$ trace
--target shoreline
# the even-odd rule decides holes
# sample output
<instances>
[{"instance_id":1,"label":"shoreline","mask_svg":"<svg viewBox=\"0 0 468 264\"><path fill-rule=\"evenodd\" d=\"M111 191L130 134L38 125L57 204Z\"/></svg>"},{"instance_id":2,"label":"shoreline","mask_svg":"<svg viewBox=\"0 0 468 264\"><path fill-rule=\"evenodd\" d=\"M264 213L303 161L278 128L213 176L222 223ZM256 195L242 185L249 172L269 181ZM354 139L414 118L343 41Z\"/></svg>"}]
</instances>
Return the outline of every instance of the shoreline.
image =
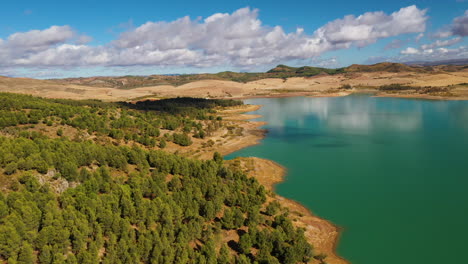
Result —
<instances>
[{"instance_id":1,"label":"shoreline","mask_svg":"<svg viewBox=\"0 0 468 264\"><path fill-rule=\"evenodd\" d=\"M312 210L306 207L297 201L278 195L275 191L275 185L286 180L287 168L273 161L256 157L238 157L234 159L227 161L228 166L239 161L249 177L254 177L269 191L273 194L273 199L277 200L282 206L290 210L294 225L305 229L305 235L307 239L317 251L316 254L327 254L326 263L333 264L348 264L349 262L339 256L336 251L339 241L341 228L327 220L313 214ZM266 122L250 121L250 119L254 119L261 116L247 113L255 111L262 107L259 105L253 105L246 111L242 111L237 112L237 118L241 117L248 122L255 124L251 129L263 132L258 137L256 141L248 143L243 146L239 146L221 154L224 156L237 151L245 147L249 147L259 144L266 134L260 127L266 124ZM308 263L321 263L313 259Z\"/></svg>"},{"instance_id":2,"label":"shoreline","mask_svg":"<svg viewBox=\"0 0 468 264\"><path fill-rule=\"evenodd\" d=\"M458 97L440 96L425 94L395 94L385 93L381 94L377 93L371 97L380 98L392 98L413 99L432 100L453 101L463 101L468 100L468 97Z\"/></svg>"},{"instance_id":3,"label":"shoreline","mask_svg":"<svg viewBox=\"0 0 468 264\"><path fill-rule=\"evenodd\" d=\"M307 239L314 247L317 253L324 253L328 256L325 263L332 264L350 264L347 260L339 256L336 251L340 238L342 228L327 220L314 215L313 211L296 201L280 196L274 192L274 186L286 180L286 173L287 169L271 160L262 159L257 157L239 157L232 160L242 160L254 163L253 169L246 175L254 177L272 193L274 198L284 207L289 209L294 220L293 224L306 230L305 234ZM214 152L218 152L223 156L225 156L245 148L261 144L261 140L266 137L267 130L260 128L268 122L251 120L261 117L261 115L251 113L261 108L261 105L242 105L222 110L218 112L223 118L223 122L226 121L228 126L235 126L242 129L242 133L230 136L225 138L221 135L227 131L221 131L221 134L213 135L211 138L217 142L223 137L222 143L221 141L211 148L205 149L198 153L191 151L185 153L189 156L199 159L212 159ZM346 91L346 93L323 93L311 95L300 93L290 93L249 97L244 97L243 99L288 97L296 97L300 96L309 97L338 97L369 92L370 91ZM439 100L453 100L459 98L423 98L429 95L413 94L402 97L400 94L379 94L376 92L369 96L377 97L390 97ZM313 258L309 263L323 264ZM177 147L173 149L182 151L184 148ZM226 161L227 165L232 161ZM233 98L223 98L226 99L235 99Z\"/></svg>"},{"instance_id":4,"label":"shoreline","mask_svg":"<svg viewBox=\"0 0 468 264\"><path fill-rule=\"evenodd\" d=\"M409 94L387 93L383 93L377 90L356 90L352 91L340 91L329 93L323 92L319 93L309 92L294 92L278 94L253 95L251 96L229 97L217 98L220 99L225 99L244 100L248 99L271 98L277 98L300 97L322 98L331 97L342 97L351 95L356 94L367 94L371 93L370 97L381 98L392 98L413 99L436 100L463 101L468 100L468 96L445 96L426 94Z\"/></svg>"},{"instance_id":5,"label":"shoreline","mask_svg":"<svg viewBox=\"0 0 468 264\"><path fill-rule=\"evenodd\" d=\"M338 97L347 96L354 93L351 91L340 91L326 92L322 92L316 93L318 92L303 91L305 92L296 92L274 93L269 94L253 95L249 95L234 97L229 97L220 98L218 99L223 99L244 100L249 99L270 98L276 98L299 97L315 97L319 98L324 97Z\"/></svg>"}]
</instances>

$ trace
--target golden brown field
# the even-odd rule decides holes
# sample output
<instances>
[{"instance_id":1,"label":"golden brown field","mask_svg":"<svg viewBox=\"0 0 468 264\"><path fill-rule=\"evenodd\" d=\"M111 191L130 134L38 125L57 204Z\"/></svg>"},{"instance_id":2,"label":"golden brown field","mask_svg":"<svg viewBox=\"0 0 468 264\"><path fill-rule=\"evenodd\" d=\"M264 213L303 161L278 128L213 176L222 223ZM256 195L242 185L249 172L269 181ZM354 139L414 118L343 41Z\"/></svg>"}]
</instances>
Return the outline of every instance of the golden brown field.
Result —
<instances>
[{"instance_id":1,"label":"golden brown field","mask_svg":"<svg viewBox=\"0 0 468 264\"><path fill-rule=\"evenodd\" d=\"M198 80L177 86L165 84L153 86L147 86L143 83L141 87L129 88L109 87L108 83L78 81L74 79L54 80L42 80L23 78L0 77L0 91L29 94L51 98L90 99L96 99L108 101L131 100L146 98L158 98L182 96L213 98L235 98L304 95L316 96L343 95L364 90L373 90L382 85L399 84L415 87L448 87L453 97L468 98L468 70L460 67L450 71L438 70L420 72L416 71L350 71L336 75L321 74L311 77L269 78L252 81L244 83L225 80ZM339 90L344 85L350 85L354 89L346 90Z\"/></svg>"}]
</instances>

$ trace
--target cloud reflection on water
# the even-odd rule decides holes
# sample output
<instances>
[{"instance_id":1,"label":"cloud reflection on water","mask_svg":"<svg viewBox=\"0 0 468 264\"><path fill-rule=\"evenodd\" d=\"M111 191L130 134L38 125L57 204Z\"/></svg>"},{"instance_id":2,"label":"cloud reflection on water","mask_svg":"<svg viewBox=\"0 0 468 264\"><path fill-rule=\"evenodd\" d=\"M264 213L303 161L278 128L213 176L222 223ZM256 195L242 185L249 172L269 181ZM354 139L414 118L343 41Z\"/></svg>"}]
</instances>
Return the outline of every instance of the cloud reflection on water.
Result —
<instances>
[{"instance_id":1,"label":"cloud reflection on water","mask_svg":"<svg viewBox=\"0 0 468 264\"><path fill-rule=\"evenodd\" d=\"M265 104L263 108L259 110L259 114L264 115L264 119L276 130L285 129L292 126L298 128L307 128L307 123L316 122L317 125L326 127L329 131L346 132L361 134L368 134L377 129L399 132L418 130L422 125L422 106L416 102L409 104L403 100L394 100L394 102L379 102L379 98L358 95L339 98L309 98L305 97L270 99L258 99L246 102L259 103Z\"/></svg>"}]
</instances>

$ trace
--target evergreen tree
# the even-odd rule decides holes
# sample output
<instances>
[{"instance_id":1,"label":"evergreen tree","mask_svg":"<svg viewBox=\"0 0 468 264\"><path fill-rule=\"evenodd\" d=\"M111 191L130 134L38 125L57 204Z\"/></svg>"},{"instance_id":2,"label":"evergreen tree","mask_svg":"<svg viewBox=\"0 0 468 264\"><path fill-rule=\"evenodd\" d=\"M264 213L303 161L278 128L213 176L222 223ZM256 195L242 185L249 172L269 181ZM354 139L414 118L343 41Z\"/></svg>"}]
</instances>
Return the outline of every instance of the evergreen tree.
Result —
<instances>
[{"instance_id":1,"label":"evergreen tree","mask_svg":"<svg viewBox=\"0 0 468 264\"><path fill-rule=\"evenodd\" d=\"M228 264L232 263L232 259L231 254L229 250L229 249L226 244L223 244L220 249L219 255L218 258L218 263L221 264Z\"/></svg>"},{"instance_id":2,"label":"evergreen tree","mask_svg":"<svg viewBox=\"0 0 468 264\"><path fill-rule=\"evenodd\" d=\"M30 264L35 262L35 257L33 253L33 249L31 245L29 243L25 242L23 242L22 246L19 253L18 260L18 264Z\"/></svg>"},{"instance_id":3,"label":"evergreen tree","mask_svg":"<svg viewBox=\"0 0 468 264\"><path fill-rule=\"evenodd\" d=\"M252 246L252 240L250 235L248 234L250 233L246 233L240 237L239 242L239 248L241 253L245 254L249 254Z\"/></svg>"}]
</instances>

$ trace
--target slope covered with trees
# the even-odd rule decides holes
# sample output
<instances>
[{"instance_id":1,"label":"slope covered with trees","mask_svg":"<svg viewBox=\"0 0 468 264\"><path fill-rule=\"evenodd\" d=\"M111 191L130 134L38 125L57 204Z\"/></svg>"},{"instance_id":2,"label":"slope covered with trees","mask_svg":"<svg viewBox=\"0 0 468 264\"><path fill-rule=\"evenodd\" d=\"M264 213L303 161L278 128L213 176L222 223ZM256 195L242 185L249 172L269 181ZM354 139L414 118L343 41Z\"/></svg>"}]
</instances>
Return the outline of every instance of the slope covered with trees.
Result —
<instances>
[{"instance_id":1,"label":"slope covered with trees","mask_svg":"<svg viewBox=\"0 0 468 264\"><path fill-rule=\"evenodd\" d=\"M198 137L216 129L219 125L220 117L216 115L216 107L222 107L239 105L243 102L231 100L211 100L196 98L177 98L154 101L145 101L134 103L105 103L94 100L77 101L69 100L45 99L22 95L0 93L0 129L11 128L7 131L31 128L39 124L44 124L51 128L56 127L71 127L83 133L97 137L108 137L117 142L137 142L145 146L154 147L159 140L171 141L181 145L190 145L189 135ZM161 130L166 130L165 134L161 136ZM183 135L174 136L176 131Z\"/></svg>"},{"instance_id":2,"label":"slope covered with trees","mask_svg":"<svg viewBox=\"0 0 468 264\"><path fill-rule=\"evenodd\" d=\"M165 152L157 146L141 144L130 139L141 137L161 142L167 138L158 134L157 129L171 125L174 130L185 130L186 141L198 129L197 124L204 120L221 121L215 119L217 107L239 103L234 101L204 101L185 99L162 102L162 107L149 102L131 105L126 103L115 104L90 101L49 100L14 94L1 94L0 174L0 261L10 263L300 263L309 261L313 256L312 246L307 243L302 230L294 227L286 209L271 201L271 194L253 178L246 177L242 172L226 168L219 153L207 161L196 160ZM31 131L30 126L44 124L51 128L62 126L77 128L97 136L114 137L119 133L128 144L80 138L70 138L57 131L53 137L47 130ZM56 188L59 182L67 182L66 188Z\"/></svg>"}]
</instances>

